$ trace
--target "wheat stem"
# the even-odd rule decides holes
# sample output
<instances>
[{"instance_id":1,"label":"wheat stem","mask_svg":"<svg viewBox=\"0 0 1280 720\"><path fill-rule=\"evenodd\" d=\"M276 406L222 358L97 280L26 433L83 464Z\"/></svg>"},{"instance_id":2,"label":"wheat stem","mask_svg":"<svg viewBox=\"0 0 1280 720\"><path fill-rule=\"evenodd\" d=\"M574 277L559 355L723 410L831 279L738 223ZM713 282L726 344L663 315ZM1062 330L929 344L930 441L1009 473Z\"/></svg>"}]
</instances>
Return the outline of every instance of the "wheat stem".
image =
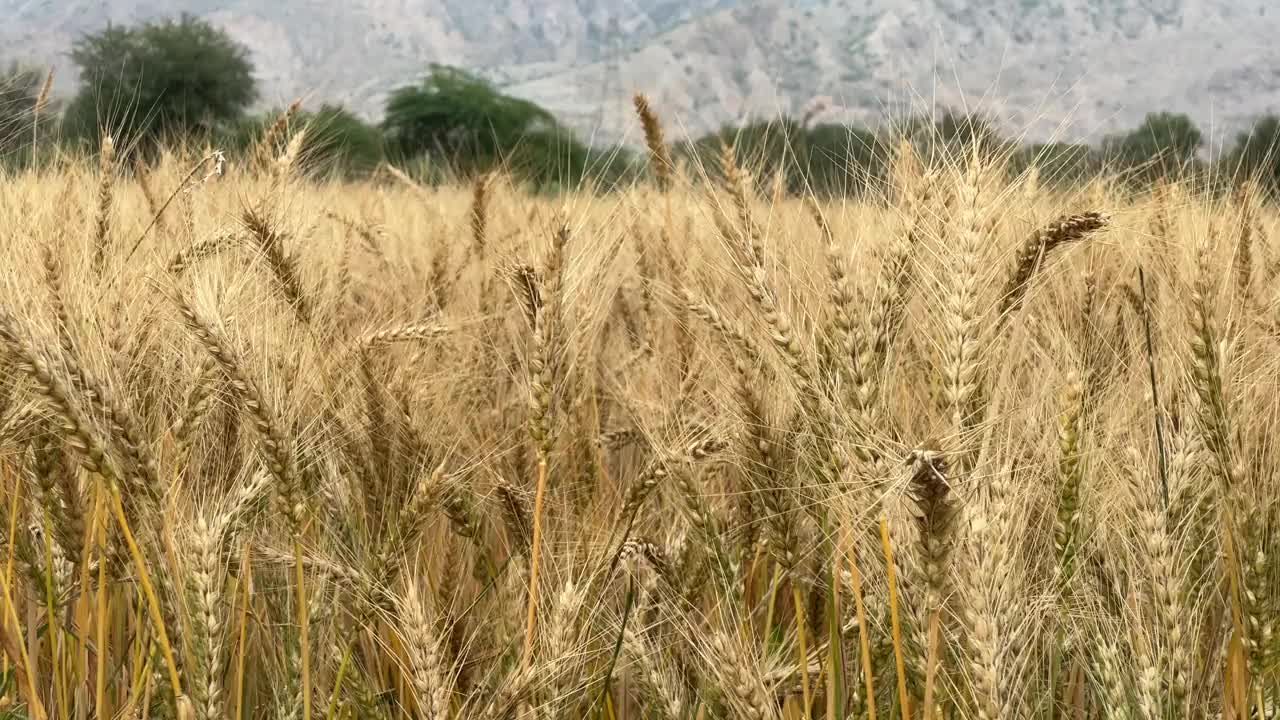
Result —
<instances>
[{"instance_id":1,"label":"wheat stem","mask_svg":"<svg viewBox=\"0 0 1280 720\"><path fill-rule=\"evenodd\" d=\"M296 592L297 618L300 630L300 649L303 713L303 720L311 720L312 701L311 694L311 673L309 643L309 610L304 581L304 565L301 538L295 534L293 545L294 559L294 579Z\"/></svg>"},{"instance_id":2,"label":"wheat stem","mask_svg":"<svg viewBox=\"0 0 1280 720\"><path fill-rule=\"evenodd\" d=\"M885 561L892 634L901 717L905 720L911 716L907 687L897 584L895 567L887 517L882 515L879 521L880 538Z\"/></svg>"},{"instance_id":3,"label":"wheat stem","mask_svg":"<svg viewBox=\"0 0 1280 720\"><path fill-rule=\"evenodd\" d=\"M108 717L106 705L107 659L107 620L109 608L109 597L106 573L108 563L105 551L106 546L108 519L104 503L104 479L99 475L95 481L95 521L94 530L97 543L99 559L98 566L95 626L95 638L97 646L97 655L95 685L95 701L94 708L98 717Z\"/></svg>"},{"instance_id":4,"label":"wheat stem","mask_svg":"<svg viewBox=\"0 0 1280 720\"><path fill-rule=\"evenodd\" d=\"M925 686L923 700L924 706L922 711L924 720L932 720L934 705L933 700L940 647L939 627L941 609L935 609L930 614L928 620L928 643Z\"/></svg>"},{"instance_id":5,"label":"wheat stem","mask_svg":"<svg viewBox=\"0 0 1280 720\"><path fill-rule=\"evenodd\" d=\"M546 490L548 470L548 462L545 452L540 452L538 460L538 473L533 512L532 533L530 557L526 622L522 666L526 669L530 667L533 652L537 605L537 589L541 551L542 522L544 498Z\"/></svg>"},{"instance_id":6,"label":"wheat stem","mask_svg":"<svg viewBox=\"0 0 1280 720\"><path fill-rule=\"evenodd\" d=\"M795 608L795 617L798 639L797 653L799 670L801 675L801 684L803 705L806 709L810 708L812 703L809 679L809 670L807 638L807 624L802 595L798 583L792 580L792 597Z\"/></svg>"},{"instance_id":7,"label":"wheat stem","mask_svg":"<svg viewBox=\"0 0 1280 720\"><path fill-rule=\"evenodd\" d=\"M31 672L31 660L22 641L22 628L11 595L8 582L0 578L0 599L4 604L4 615L0 619L0 645L13 664L12 668L29 708L29 713L34 720L46 720L47 715Z\"/></svg>"},{"instance_id":8,"label":"wheat stem","mask_svg":"<svg viewBox=\"0 0 1280 720\"><path fill-rule=\"evenodd\" d=\"M874 684L874 672L870 651L870 636L862 590L862 579L857 563L855 547L846 523L844 532L846 552L851 580L851 589L855 604L855 612L858 628L860 651L860 661L865 687L868 720L877 720Z\"/></svg>"},{"instance_id":9,"label":"wheat stem","mask_svg":"<svg viewBox=\"0 0 1280 720\"><path fill-rule=\"evenodd\" d=\"M15 559L15 555L19 509L21 500L23 483L16 475L13 479L13 487L9 510L9 521L6 564L3 578L7 584L12 583ZM6 653L3 657L4 662L0 664L0 674L7 676L9 669L9 657Z\"/></svg>"},{"instance_id":10,"label":"wheat stem","mask_svg":"<svg viewBox=\"0 0 1280 720\"><path fill-rule=\"evenodd\" d=\"M173 649L169 641L159 601L149 577L145 560L130 528L118 488L112 484L110 488L110 497L114 514L119 528L124 539L138 575L138 582L143 591L147 607L168 671L168 677L180 714L182 705L185 699Z\"/></svg>"},{"instance_id":11,"label":"wheat stem","mask_svg":"<svg viewBox=\"0 0 1280 720\"><path fill-rule=\"evenodd\" d=\"M243 590L243 597L240 607L238 626L237 655L235 665L235 687L236 699L234 720L242 720L244 708L244 694L245 666L249 608L252 600L251 569L251 559L250 546L247 542L243 547L241 562L241 583Z\"/></svg>"}]
</instances>

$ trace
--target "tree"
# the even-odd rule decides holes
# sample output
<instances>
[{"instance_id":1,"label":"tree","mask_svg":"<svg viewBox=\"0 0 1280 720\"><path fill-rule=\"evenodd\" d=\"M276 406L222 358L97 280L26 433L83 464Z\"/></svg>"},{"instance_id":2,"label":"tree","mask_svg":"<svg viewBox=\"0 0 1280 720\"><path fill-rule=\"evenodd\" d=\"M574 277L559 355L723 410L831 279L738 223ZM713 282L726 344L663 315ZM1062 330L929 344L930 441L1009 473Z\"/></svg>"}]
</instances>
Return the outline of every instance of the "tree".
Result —
<instances>
[{"instance_id":1,"label":"tree","mask_svg":"<svg viewBox=\"0 0 1280 720\"><path fill-rule=\"evenodd\" d=\"M381 130L340 106L325 104L315 111L300 110L294 114L290 122L290 134L306 130L299 153L300 160L305 166L322 172L333 171L348 177L362 177L373 171L383 159L383 138ZM275 110L239 122L230 140L231 146L243 152L256 148L268 126L281 116L282 111Z\"/></svg>"},{"instance_id":2,"label":"tree","mask_svg":"<svg viewBox=\"0 0 1280 720\"><path fill-rule=\"evenodd\" d=\"M1178 113L1160 112L1148 114L1140 126L1127 134L1111 138L1104 142L1104 151L1107 159L1122 168L1132 172L1134 179L1148 182L1157 178L1182 173L1195 168L1196 155L1203 143L1202 133L1187 115Z\"/></svg>"},{"instance_id":3,"label":"tree","mask_svg":"<svg viewBox=\"0 0 1280 720\"><path fill-rule=\"evenodd\" d=\"M482 78L453 67L433 64L420 84L399 88L388 98L383 124L386 152L401 162L428 168L438 176L466 177L501 166L540 191L582 186L585 182L600 190L610 189L625 181L632 169L629 154L616 149L599 151L582 144L545 109L532 102L501 93Z\"/></svg>"},{"instance_id":4,"label":"tree","mask_svg":"<svg viewBox=\"0 0 1280 720\"><path fill-rule=\"evenodd\" d=\"M552 192L574 188L585 188L602 192L616 189L633 178L634 169L631 154L622 148L598 150L585 145L564 129L531 132L504 153L503 164L514 176L524 179L536 191Z\"/></svg>"},{"instance_id":5,"label":"tree","mask_svg":"<svg viewBox=\"0 0 1280 720\"><path fill-rule=\"evenodd\" d=\"M726 145L732 147L737 165L748 170L758 183L766 184L781 176L789 191L801 190L802 173L798 157L804 150L804 130L797 121L789 117L782 116L777 118L754 121L741 126L725 125L717 131L702 136L677 148L678 153L690 158L714 176L719 172L721 146Z\"/></svg>"},{"instance_id":6,"label":"tree","mask_svg":"<svg viewBox=\"0 0 1280 720\"><path fill-rule=\"evenodd\" d=\"M204 20L184 14L180 18L149 22L135 27L108 26L105 30L79 38L70 55L80 71L82 85L66 114L69 128L84 137L93 137L100 123L125 140L152 140L200 134L207 136L237 120L258 95L247 50L222 31Z\"/></svg>"},{"instance_id":7,"label":"tree","mask_svg":"<svg viewBox=\"0 0 1280 720\"><path fill-rule=\"evenodd\" d=\"M348 175L364 175L374 170L383 158L383 137L379 128L366 122L341 106L323 105L318 111L308 117L308 133L303 150L304 156Z\"/></svg>"},{"instance_id":8,"label":"tree","mask_svg":"<svg viewBox=\"0 0 1280 720\"><path fill-rule=\"evenodd\" d=\"M434 64L420 84L399 88L387 100L383 125L389 152L404 158L429 155L436 161L451 165L455 172L465 175L486 171L503 162L509 153L531 136L543 134L548 138L557 134L558 127L552 114L532 102L502 94L481 78L459 69Z\"/></svg>"},{"instance_id":9,"label":"tree","mask_svg":"<svg viewBox=\"0 0 1280 720\"><path fill-rule=\"evenodd\" d=\"M1035 166L1041 182L1050 185L1069 185L1085 181L1102 170L1101 159L1093 148L1086 144L1067 143L1026 144L1018 149L1010 156L1009 171L1014 175L1020 175Z\"/></svg>"},{"instance_id":10,"label":"tree","mask_svg":"<svg viewBox=\"0 0 1280 720\"><path fill-rule=\"evenodd\" d=\"M783 117L752 122L740 127L727 125L719 130L678 146L677 151L705 169L714 177L718 172L722 144L731 146L739 166L747 169L762 184L781 176L789 193L812 193L826 197L860 194L884 175L886 150L875 133L867 129L834 123L824 123L807 127L791 118Z\"/></svg>"},{"instance_id":11,"label":"tree","mask_svg":"<svg viewBox=\"0 0 1280 720\"><path fill-rule=\"evenodd\" d=\"M936 138L944 147L953 152L971 153L975 147L983 155L994 153L1003 142L994 123L986 116L976 113L964 113L953 111L946 111L935 123Z\"/></svg>"},{"instance_id":12,"label":"tree","mask_svg":"<svg viewBox=\"0 0 1280 720\"><path fill-rule=\"evenodd\" d=\"M1229 175L1238 179L1248 179L1255 180L1272 189L1280 189L1280 117L1273 115L1265 115L1256 119L1249 131L1238 134L1234 146L1225 158L1225 170Z\"/></svg>"},{"instance_id":13,"label":"tree","mask_svg":"<svg viewBox=\"0 0 1280 720\"><path fill-rule=\"evenodd\" d=\"M1007 142L1001 137L996 125L991 119L981 113L945 110L939 115L921 114L908 119L899 131L916 149L920 156L935 162L947 160L958 162L967 162L968 156L976 149L983 157L991 157L1006 148Z\"/></svg>"},{"instance_id":14,"label":"tree","mask_svg":"<svg viewBox=\"0 0 1280 720\"><path fill-rule=\"evenodd\" d=\"M872 130L836 124L819 124L807 130L803 146L805 153L802 159L810 190L820 196L837 196L860 195L885 177L891 151Z\"/></svg>"}]
</instances>

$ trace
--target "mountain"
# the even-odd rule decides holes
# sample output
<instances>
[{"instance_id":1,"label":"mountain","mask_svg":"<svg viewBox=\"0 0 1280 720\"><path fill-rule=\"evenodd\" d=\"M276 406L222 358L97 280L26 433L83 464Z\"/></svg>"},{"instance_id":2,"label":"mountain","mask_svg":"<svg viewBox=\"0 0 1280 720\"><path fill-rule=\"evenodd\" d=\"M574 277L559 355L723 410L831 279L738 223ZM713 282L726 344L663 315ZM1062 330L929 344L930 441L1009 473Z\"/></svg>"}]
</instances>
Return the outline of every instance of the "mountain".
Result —
<instances>
[{"instance_id":1,"label":"mountain","mask_svg":"<svg viewBox=\"0 0 1280 720\"><path fill-rule=\"evenodd\" d=\"M64 92L75 82L65 54L77 35L106 26L184 12L201 16L224 28L251 50L266 103L281 104L301 94L312 104L334 100L375 118L388 91L415 79L431 61L461 66L487 76L507 92L539 101L584 135L600 141L636 140L628 99L634 91L646 91L678 135L710 130L724 123L824 106L822 117L872 123L931 107L977 107L995 116L1008 131L1036 138L1092 139L1136 125L1148 110L1186 111L1214 137L1246 127L1251 116L1280 107L1280 7L1271 0L508 0L221 0L0 0L0 59L57 64Z\"/></svg>"}]
</instances>

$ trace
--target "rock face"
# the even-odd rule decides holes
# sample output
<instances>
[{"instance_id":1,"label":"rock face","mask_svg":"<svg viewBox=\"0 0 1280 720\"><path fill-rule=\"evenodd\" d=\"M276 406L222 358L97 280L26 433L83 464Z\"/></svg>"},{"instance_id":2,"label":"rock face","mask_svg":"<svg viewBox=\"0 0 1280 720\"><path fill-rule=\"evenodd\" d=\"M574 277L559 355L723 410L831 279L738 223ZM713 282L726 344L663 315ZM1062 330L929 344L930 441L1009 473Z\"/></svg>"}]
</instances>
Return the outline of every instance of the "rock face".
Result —
<instances>
[{"instance_id":1,"label":"rock face","mask_svg":"<svg viewBox=\"0 0 1280 720\"><path fill-rule=\"evenodd\" d=\"M511 93L543 103L585 136L601 142L637 139L627 99L636 89L649 93L677 136L711 129L723 123L786 112L800 115L819 98L826 99L824 118L876 123L933 106L981 108L1011 131L1039 139L1092 139L1137 124L1147 110L1187 111L1212 137L1242 129L1253 115L1280 108L1280 12L1273 0L508 0L172 0L0 0L0 42L6 59L59 64L63 91L73 87L64 54L78 34L105 26L186 11L220 24L251 50L266 103L281 104L301 94L312 102L338 101L375 118L388 90L413 80L430 61L458 65L480 72Z\"/></svg>"}]
</instances>

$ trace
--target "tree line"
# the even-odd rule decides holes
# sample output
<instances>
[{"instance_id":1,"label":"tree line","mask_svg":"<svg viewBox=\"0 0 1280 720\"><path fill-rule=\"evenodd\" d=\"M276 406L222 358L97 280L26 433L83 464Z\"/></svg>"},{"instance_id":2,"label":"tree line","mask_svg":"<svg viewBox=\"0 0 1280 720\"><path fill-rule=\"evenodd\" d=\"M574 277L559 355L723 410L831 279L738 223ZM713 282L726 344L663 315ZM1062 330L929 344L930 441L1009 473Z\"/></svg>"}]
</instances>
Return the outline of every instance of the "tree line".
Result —
<instances>
[{"instance_id":1,"label":"tree line","mask_svg":"<svg viewBox=\"0 0 1280 720\"><path fill-rule=\"evenodd\" d=\"M1021 143L1001 135L995 123L980 115L946 111L936 116L919 116L886 130L782 117L727 127L674 146L674 156L696 176L698 167L713 167L722 144L732 145L741 162L786 189L828 195L855 195L884 178L893 149L903 137L919 147L922 157L944 157L955 151L987 153L1004 158L1013 173L1035 166L1043 180L1067 185L1109 170L1140 185L1171 176L1256 180L1265 187L1280 189L1280 116L1261 116L1214 163L1203 159L1204 136L1187 114L1150 113L1139 127L1092 144ZM79 92L60 106L46 102L45 73L13 63L0 77L0 158L12 165L38 160L42 152L79 146L92 149L105 126L122 146L142 155L172 143L207 143L233 151L247 151L284 110L249 113L259 96L247 48L204 20L185 15L126 27L112 26L76 40L70 56L80 73ZM419 81L394 90L386 100L380 123L369 123L339 104L292 112L291 123L307 129L299 154L314 167L352 177L366 176L388 160L426 183L502 168L540 190L587 186L603 190L629 182L645 170L643 156L626 147L588 147L543 107L505 94L479 76L457 68L432 64Z\"/></svg>"}]
</instances>

